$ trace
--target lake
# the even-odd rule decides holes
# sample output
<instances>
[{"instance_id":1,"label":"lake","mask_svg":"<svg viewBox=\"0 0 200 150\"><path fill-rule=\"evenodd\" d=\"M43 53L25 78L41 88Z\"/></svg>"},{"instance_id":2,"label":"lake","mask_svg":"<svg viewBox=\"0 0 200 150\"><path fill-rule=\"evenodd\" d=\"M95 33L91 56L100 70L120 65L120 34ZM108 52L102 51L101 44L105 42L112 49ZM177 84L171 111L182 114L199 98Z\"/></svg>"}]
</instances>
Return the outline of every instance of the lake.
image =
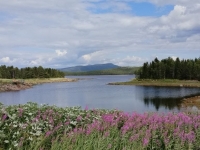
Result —
<instances>
[{"instance_id":1,"label":"lake","mask_svg":"<svg viewBox=\"0 0 200 150\"><path fill-rule=\"evenodd\" d=\"M79 78L81 79L77 82L51 83L37 85L30 89L12 92L6 92L0 93L0 102L6 105L20 104L24 104L28 102L35 102L39 104L44 104L55 105L60 107L75 106L80 106L84 109L86 106L90 109L96 108L105 109L115 109L122 110L128 112L137 112L141 113L146 112L167 112L171 111L178 112L181 101L184 97L192 95L200 95L200 91L199 88L170 87L153 87L135 86L113 85L107 85L108 83L113 82L118 82L127 81L133 79L135 75L112 75L108 76L106 75L104 76L70 76L67 78Z\"/></svg>"}]
</instances>

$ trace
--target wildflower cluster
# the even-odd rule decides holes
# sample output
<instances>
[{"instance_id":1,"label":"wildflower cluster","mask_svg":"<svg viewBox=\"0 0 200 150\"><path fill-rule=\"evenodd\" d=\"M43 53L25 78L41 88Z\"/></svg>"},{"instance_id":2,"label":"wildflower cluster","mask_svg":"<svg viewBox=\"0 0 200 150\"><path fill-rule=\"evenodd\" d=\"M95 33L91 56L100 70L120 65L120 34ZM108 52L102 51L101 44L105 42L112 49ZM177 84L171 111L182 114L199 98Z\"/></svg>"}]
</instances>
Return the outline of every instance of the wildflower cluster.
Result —
<instances>
[{"instance_id":1,"label":"wildflower cluster","mask_svg":"<svg viewBox=\"0 0 200 150\"><path fill-rule=\"evenodd\" d=\"M7 106L0 105L0 149L70 149L82 149L88 150L92 149L103 150L107 149L114 150L146 149L148 150L153 149L200 149L200 114L188 113L179 113L175 114L171 113L166 114L150 113L139 114L137 113L130 114L114 110L83 110L78 107L66 108L60 108L53 106L44 105L40 106L34 103L28 103L24 105L14 106Z\"/></svg>"},{"instance_id":2,"label":"wildflower cluster","mask_svg":"<svg viewBox=\"0 0 200 150\"><path fill-rule=\"evenodd\" d=\"M85 128L77 128L75 129L62 139L62 146L67 145L61 148L66 148L72 145L72 149L76 149L76 145L82 145L82 149L110 149L116 150L144 149L172 149L200 149L200 115L196 114L188 113L181 113L175 114L171 113L165 114L152 113L152 114L147 113L143 114L133 113L134 114L129 114L122 112L115 112L107 114L103 114L100 120L95 121L89 125ZM86 140L80 140L84 138Z\"/></svg>"},{"instance_id":3,"label":"wildflower cluster","mask_svg":"<svg viewBox=\"0 0 200 150\"><path fill-rule=\"evenodd\" d=\"M30 102L24 105L5 106L0 103L0 148L7 149L11 148L12 149L16 149L16 147L30 146L33 141L39 141L42 139L50 137L52 138L57 136L65 131L66 133L70 131L76 127L85 126L83 125L92 123L94 119L99 119L101 114L98 112L92 114L93 110L88 111L86 110L81 110L80 107L61 108L54 106L42 105L40 106L35 103Z\"/></svg>"}]
</instances>

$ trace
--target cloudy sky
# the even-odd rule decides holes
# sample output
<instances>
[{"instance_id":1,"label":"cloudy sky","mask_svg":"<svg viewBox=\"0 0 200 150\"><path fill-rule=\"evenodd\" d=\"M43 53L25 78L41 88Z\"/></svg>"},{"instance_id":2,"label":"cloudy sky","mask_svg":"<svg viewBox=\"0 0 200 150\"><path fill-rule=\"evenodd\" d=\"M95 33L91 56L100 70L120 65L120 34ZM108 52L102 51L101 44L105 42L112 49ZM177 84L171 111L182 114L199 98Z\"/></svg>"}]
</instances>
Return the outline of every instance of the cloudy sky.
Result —
<instances>
[{"instance_id":1,"label":"cloudy sky","mask_svg":"<svg viewBox=\"0 0 200 150\"><path fill-rule=\"evenodd\" d=\"M0 65L12 65L17 67L36 66L41 65L45 67L60 68L71 66L104 63L113 63L122 66L141 66L145 61L150 61L156 57L160 59L171 57L178 57L182 59L195 58L200 58L200 0L106 0L0 0Z\"/></svg>"}]
</instances>

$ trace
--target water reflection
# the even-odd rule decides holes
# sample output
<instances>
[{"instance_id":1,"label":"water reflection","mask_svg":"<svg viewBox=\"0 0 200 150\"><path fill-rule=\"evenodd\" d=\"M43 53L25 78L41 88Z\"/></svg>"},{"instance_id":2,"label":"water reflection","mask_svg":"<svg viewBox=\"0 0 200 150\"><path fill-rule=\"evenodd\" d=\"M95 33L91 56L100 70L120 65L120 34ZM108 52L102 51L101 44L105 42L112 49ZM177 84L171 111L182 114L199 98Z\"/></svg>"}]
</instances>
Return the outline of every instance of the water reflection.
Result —
<instances>
[{"instance_id":1,"label":"water reflection","mask_svg":"<svg viewBox=\"0 0 200 150\"><path fill-rule=\"evenodd\" d=\"M180 107L182 102L182 98L163 98L157 97L153 98L144 98L144 104L149 107L151 105L153 105L158 112L160 107L164 107L166 109L172 110L176 108L179 110L180 110Z\"/></svg>"},{"instance_id":2,"label":"water reflection","mask_svg":"<svg viewBox=\"0 0 200 150\"><path fill-rule=\"evenodd\" d=\"M181 103L182 104L184 99L186 98L193 97L199 95L200 95L200 92L197 93L193 94L192 94L182 97L169 97L165 98L161 97L145 97L143 100L143 101L145 105L145 106L149 107L153 105L155 107L156 111L160 111L158 110L162 107L166 109L171 110L178 109L180 112L181 107Z\"/></svg>"}]
</instances>

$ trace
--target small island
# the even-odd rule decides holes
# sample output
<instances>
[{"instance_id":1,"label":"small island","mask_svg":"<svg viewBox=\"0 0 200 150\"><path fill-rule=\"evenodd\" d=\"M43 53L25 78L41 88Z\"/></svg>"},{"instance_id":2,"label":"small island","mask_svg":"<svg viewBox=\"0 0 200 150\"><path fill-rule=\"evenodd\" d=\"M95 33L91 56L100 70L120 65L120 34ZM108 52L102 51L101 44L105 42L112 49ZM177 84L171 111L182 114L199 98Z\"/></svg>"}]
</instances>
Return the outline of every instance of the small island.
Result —
<instances>
[{"instance_id":1,"label":"small island","mask_svg":"<svg viewBox=\"0 0 200 150\"><path fill-rule=\"evenodd\" d=\"M156 57L152 62L148 63L148 62L144 63L142 67L134 72L136 76L136 78L130 81L125 82L109 83L111 85L131 85L152 86L170 86L175 87L173 86L180 87L200 87L200 58L195 58L194 60L190 59L185 60L181 60L178 58L175 60L170 57L166 59L158 60Z\"/></svg>"},{"instance_id":2,"label":"small island","mask_svg":"<svg viewBox=\"0 0 200 150\"><path fill-rule=\"evenodd\" d=\"M199 88L200 86L200 58L181 60L178 58L175 60L170 57L166 59L158 60L156 57L152 62L148 63L148 62L144 63L142 67L139 70L135 71L136 78L131 80L131 81L124 82L108 83L108 85L126 85L147 86L168 87L194 87ZM188 98L183 100L184 107L191 106L198 106L200 109L200 99L199 95L194 97Z\"/></svg>"}]
</instances>

